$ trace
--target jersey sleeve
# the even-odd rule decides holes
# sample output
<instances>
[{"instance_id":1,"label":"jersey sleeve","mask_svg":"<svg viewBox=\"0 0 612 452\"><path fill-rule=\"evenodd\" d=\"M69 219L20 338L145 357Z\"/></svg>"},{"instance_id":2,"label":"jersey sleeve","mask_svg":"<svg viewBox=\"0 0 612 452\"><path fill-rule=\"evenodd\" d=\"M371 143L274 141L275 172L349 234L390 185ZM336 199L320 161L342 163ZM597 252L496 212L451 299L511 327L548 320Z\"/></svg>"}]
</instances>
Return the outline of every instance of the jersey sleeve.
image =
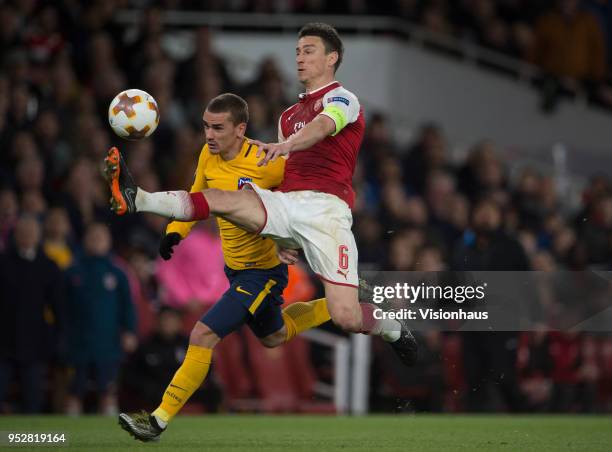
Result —
<instances>
[{"instance_id":1,"label":"jersey sleeve","mask_svg":"<svg viewBox=\"0 0 612 452\"><path fill-rule=\"evenodd\" d=\"M285 141L286 139L283 134L282 129L282 120L283 116L282 114L279 118L278 125L278 142L281 143Z\"/></svg>"},{"instance_id":2,"label":"jersey sleeve","mask_svg":"<svg viewBox=\"0 0 612 452\"><path fill-rule=\"evenodd\" d=\"M194 181L189 192L191 193L199 192L209 187L206 181L205 174L206 163L208 155L208 149L206 144L200 154L195 174ZM186 238L196 222L195 221L189 222L172 221L166 228L166 234L176 232L180 234L183 239Z\"/></svg>"},{"instance_id":3,"label":"jersey sleeve","mask_svg":"<svg viewBox=\"0 0 612 452\"><path fill-rule=\"evenodd\" d=\"M360 106L359 101L355 95L341 86L326 93L323 99L323 111L320 113L329 117L334 121L336 127L333 135L337 134L348 124L355 122L359 118Z\"/></svg>"},{"instance_id":4,"label":"jersey sleeve","mask_svg":"<svg viewBox=\"0 0 612 452\"><path fill-rule=\"evenodd\" d=\"M272 162L270 162L265 166L266 170L264 177L265 181L265 187L270 187L267 189L272 189L278 187L282 183L284 176L284 171L286 162L286 158L280 158Z\"/></svg>"}]
</instances>

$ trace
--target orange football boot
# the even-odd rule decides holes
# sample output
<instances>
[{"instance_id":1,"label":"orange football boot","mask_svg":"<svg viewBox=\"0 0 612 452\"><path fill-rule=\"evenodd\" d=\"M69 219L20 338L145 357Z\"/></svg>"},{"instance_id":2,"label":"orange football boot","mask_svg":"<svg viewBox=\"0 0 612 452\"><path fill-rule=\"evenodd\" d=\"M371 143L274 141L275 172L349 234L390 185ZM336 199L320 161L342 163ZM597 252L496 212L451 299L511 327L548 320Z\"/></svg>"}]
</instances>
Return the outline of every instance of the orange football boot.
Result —
<instances>
[{"instance_id":1,"label":"orange football boot","mask_svg":"<svg viewBox=\"0 0 612 452\"><path fill-rule=\"evenodd\" d=\"M105 165L104 170L105 177L109 185L111 193L111 210L118 215L123 215L127 213L135 213L136 209L135 200L137 191L137 187L120 152L116 147L112 147L108 152L107 156L104 161Z\"/></svg>"}]
</instances>

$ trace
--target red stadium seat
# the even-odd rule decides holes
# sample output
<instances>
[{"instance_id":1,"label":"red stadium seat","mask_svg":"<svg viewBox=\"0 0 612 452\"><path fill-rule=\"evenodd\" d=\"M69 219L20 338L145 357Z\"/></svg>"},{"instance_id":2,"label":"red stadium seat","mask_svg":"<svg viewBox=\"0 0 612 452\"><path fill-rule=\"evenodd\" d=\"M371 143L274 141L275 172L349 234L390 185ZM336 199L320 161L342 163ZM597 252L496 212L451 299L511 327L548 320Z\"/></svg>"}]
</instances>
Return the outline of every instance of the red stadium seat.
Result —
<instances>
[{"instance_id":1,"label":"red stadium seat","mask_svg":"<svg viewBox=\"0 0 612 452\"><path fill-rule=\"evenodd\" d=\"M455 412L462 410L461 401L461 396L465 388L465 380L463 366L463 360L462 356L463 352L462 342L460 337L455 335L449 335L443 338L441 354L442 362L447 390L444 403L445 408L450 411Z\"/></svg>"},{"instance_id":2,"label":"red stadium seat","mask_svg":"<svg viewBox=\"0 0 612 452\"><path fill-rule=\"evenodd\" d=\"M612 409L612 338L607 337L602 339L599 345L600 375L599 386L602 408L604 410L608 410Z\"/></svg>"}]
</instances>

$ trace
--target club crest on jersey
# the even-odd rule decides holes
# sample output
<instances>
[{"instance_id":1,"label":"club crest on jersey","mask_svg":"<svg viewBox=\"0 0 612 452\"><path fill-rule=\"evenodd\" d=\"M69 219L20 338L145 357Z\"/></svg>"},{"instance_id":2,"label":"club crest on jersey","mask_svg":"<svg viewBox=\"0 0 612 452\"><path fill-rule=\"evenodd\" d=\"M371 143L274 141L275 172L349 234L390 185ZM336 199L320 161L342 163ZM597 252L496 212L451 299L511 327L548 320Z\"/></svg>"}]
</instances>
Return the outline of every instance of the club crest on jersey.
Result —
<instances>
[{"instance_id":1,"label":"club crest on jersey","mask_svg":"<svg viewBox=\"0 0 612 452\"><path fill-rule=\"evenodd\" d=\"M315 103L313 108L315 112L321 110L322 106L322 101L321 99L317 99Z\"/></svg>"},{"instance_id":2,"label":"club crest on jersey","mask_svg":"<svg viewBox=\"0 0 612 452\"><path fill-rule=\"evenodd\" d=\"M240 177L238 181L238 190L241 190L246 183L251 182L252 182L252 178L248 177Z\"/></svg>"},{"instance_id":3,"label":"club crest on jersey","mask_svg":"<svg viewBox=\"0 0 612 452\"><path fill-rule=\"evenodd\" d=\"M350 103L348 99L343 97L337 96L338 97L333 97L328 100L328 104L331 103L337 102L341 102L348 106L349 104Z\"/></svg>"}]
</instances>

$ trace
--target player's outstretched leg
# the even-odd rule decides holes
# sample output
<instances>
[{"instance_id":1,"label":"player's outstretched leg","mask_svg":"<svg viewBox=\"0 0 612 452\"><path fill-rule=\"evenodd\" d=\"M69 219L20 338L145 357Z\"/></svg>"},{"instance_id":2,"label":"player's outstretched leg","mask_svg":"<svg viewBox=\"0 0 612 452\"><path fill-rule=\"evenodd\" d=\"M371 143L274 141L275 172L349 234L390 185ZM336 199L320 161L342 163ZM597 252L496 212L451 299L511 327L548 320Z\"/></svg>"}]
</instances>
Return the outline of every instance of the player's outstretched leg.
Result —
<instances>
[{"instance_id":1,"label":"player's outstretched leg","mask_svg":"<svg viewBox=\"0 0 612 452\"><path fill-rule=\"evenodd\" d=\"M230 191L215 189L208 189L192 193L183 190L155 192L150 193L135 185L124 160L117 148L113 147L109 150L104 162L105 166L104 172L111 191L111 209L118 215L130 214L138 212L144 212L153 213L177 221L195 221L207 219L212 214L224 218L241 228L251 232L259 231L265 223L266 213L260 202L257 194L251 190Z\"/></svg>"},{"instance_id":2,"label":"player's outstretched leg","mask_svg":"<svg viewBox=\"0 0 612 452\"><path fill-rule=\"evenodd\" d=\"M155 418L155 417L144 411L140 412L141 413L131 414L121 413L118 418L119 425L126 431L136 439L145 442L159 441L161 433L166 429L159 426Z\"/></svg>"}]
</instances>

